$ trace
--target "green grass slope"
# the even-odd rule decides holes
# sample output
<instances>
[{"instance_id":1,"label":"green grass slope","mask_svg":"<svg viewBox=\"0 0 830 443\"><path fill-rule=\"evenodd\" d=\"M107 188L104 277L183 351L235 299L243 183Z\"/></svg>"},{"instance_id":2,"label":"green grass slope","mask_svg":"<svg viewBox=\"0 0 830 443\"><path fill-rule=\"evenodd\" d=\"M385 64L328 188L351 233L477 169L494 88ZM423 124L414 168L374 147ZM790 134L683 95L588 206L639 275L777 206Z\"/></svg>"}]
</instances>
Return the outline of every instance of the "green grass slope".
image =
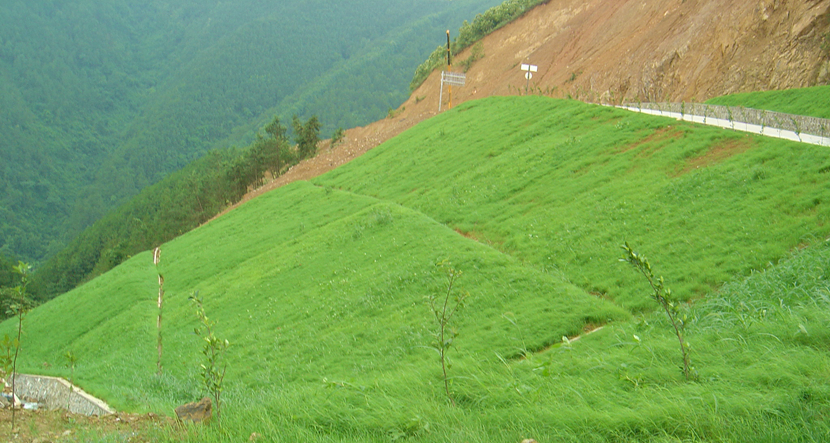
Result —
<instances>
[{"instance_id":1,"label":"green grass slope","mask_svg":"<svg viewBox=\"0 0 830 443\"><path fill-rule=\"evenodd\" d=\"M711 104L751 108L824 118L830 118L830 108L826 105L830 99L830 86L814 86L816 87L775 91L755 92L735 94L710 99L706 103Z\"/></svg>"},{"instance_id":2,"label":"green grass slope","mask_svg":"<svg viewBox=\"0 0 830 443\"><path fill-rule=\"evenodd\" d=\"M636 310L652 306L641 294L646 288L633 273L622 272L616 264L621 242L626 241L653 258L655 264L681 298L689 299L705 294L729 279L766 266L797 245L827 236L830 192L826 172L830 162L830 151L819 147L762 138L660 118L638 116L628 112L571 101L508 97L471 102L426 122L313 182L400 203L415 209L544 271L561 273L578 286Z\"/></svg>"},{"instance_id":3,"label":"green grass slope","mask_svg":"<svg viewBox=\"0 0 830 443\"><path fill-rule=\"evenodd\" d=\"M162 247L162 272L165 278L164 336L165 348L165 377L154 377L156 279L147 252L135 257L113 271L35 310L27 319L27 338L33 341L25 357L29 370L58 369L65 351L71 350L80 358L75 377L92 392L104 396L118 408L167 410L199 393L193 378L199 356L199 339L192 334L195 317L187 297L196 289L204 296L208 313L220 322L217 334L230 340L228 381L236 393L276 389L290 396L324 395L328 385L370 386L388 392L395 408L405 409L410 394L443 404L439 391L433 392L432 381L440 370L429 347L431 318L423 297L441 289L434 263L447 257L466 274L458 285L473 294L459 327L467 351L457 353L457 367L502 366L501 359L512 359L558 342L563 335L578 335L586 324L625 319L628 315L608 302L596 299L558 278L522 266L517 260L465 237L409 209L374 199L299 183L270 194ZM384 433L387 423L367 406L362 428ZM276 408L289 407L277 401L283 394L262 401ZM71 321L71 330L55 332L54 326ZM334 420L324 410L309 420Z\"/></svg>"},{"instance_id":4,"label":"green grass slope","mask_svg":"<svg viewBox=\"0 0 830 443\"><path fill-rule=\"evenodd\" d=\"M533 437L541 442L826 441L830 436L830 356L828 352L830 313L830 246L825 225L828 188L823 173L830 154L812 146L753 137L570 101L512 97L468 103L420 125L312 183L300 182L275 190L163 246L158 271L144 252L108 273L34 310L26 319L22 358L25 371L69 375L61 356L71 349L79 357L75 377L84 388L122 409L168 413L178 404L204 396L197 381L200 343L192 331L197 321L187 296L198 289L220 337L230 341L223 433L214 428L186 431L185 441L239 441L257 431L269 441L424 441L514 442ZM450 372L456 408L445 399L436 352L429 347L434 321L423 297L441 291L443 281L434 263L448 258L464 273L456 287L472 295L458 319ZM682 296L700 298L681 308L698 380L684 382L677 341L634 270L618 260L623 239L650 255L657 274ZM163 376L155 376L157 271L165 276ZM584 328L605 327L576 341ZM14 331L13 323L0 324L0 335ZM788 251L811 244L795 256ZM162 432L157 440L175 438Z\"/></svg>"}]
</instances>

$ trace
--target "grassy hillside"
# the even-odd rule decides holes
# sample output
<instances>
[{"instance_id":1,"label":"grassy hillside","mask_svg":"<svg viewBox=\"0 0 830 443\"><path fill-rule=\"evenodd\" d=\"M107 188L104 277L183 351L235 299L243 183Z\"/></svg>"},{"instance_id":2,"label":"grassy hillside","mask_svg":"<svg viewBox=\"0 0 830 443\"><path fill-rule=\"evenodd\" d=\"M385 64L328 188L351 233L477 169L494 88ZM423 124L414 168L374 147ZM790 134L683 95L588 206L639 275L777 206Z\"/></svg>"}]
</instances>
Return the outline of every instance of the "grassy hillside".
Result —
<instances>
[{"instance_id":1,"label":"grassy hillside","mask_svg":"<svg viewBox=\"0 0 830 443\"><path fill-rule=\"evenodd\" d=\"M830 99L830 86L818 86L808 88L735 94L714 98L705 103L730 106L740 106L800 115L805 115L823 118L830 118L830 109L826 105Z\"/></svg>"},{"instance_id":2,"label":"grassy hillside","mask_svg":"<svg viewBox=\"0 0 830 443\"><path fill-rule=\"evenodd\" d=\"M830 229L824 222L830 215L830 194L825 167L830 165L830 152L818 147L766 139L659 118L646 118L608 108L540 98L492 98L460 106L457 110L437 117L313 182L398 203L412 208L546 272L560 273L584 289L636 310L650 306L635 275L621 271L614 265L624 239L651 256L679 296L685 299L697 298L730 279L765 267L795 247L826 236Z\"/></svg>"},{"instance_id":3,"label":"grassy hillside","mask_svg":"<svg viewBox=\"0 0 830 443\"><path fill-rule=\"evenodd\" d=\"M23 356L25 370L66 375L61 355L71 349L79 358L75 375L83 387L121 409L168 413L177 405L203 396L196 379L200 345L192 331L197 322L187 297L197 289L205 299L208 316L217 321L217 336L229 339L225 429L231 439L245 439L254 431L273 441L517 441L531 437L541 441L821 441L830 438L830 382L827 323L830 319L830 250L825 223L829 190L821 172L830 162L830 153L817 147L748 136L570 101L512 97L470 102L422 124L326 176L277 189L164 246L158 271L147 252L137 255L114 270L36 309L27 317ZM448 258L464 273L455 287L472 295L457 321L450 373L456 408L444 396L436 352L429 347L434 323L424 297L445 290L435 263ZM655 270L680 297L697 299L681 307L698 381L683 381L676 340L666 319L648 298L647 284L619 259L623 239L651 257ZM157 271L165 276L163 376L155 376ZM189 431L187 441L221 441L217 430ZM575 337L601 325L605 327L576 341ZM3 323L0 336L14 327Z\"/></svg>"},{"instance_id":4,"label":"grassy hillside","mask_svg":"<svg viewBox=\"0 0 830 443\"><path fill-rule=\"evenodd\" d=\"M424 396L442 404L440 392L431 390L432 378L440 371L428 346L431 319L423 298L441 285L434 263L448 257L465 273L458 286L474 294L458 327L462 332L458 345L470 348L455 355L457 367L492 366L559 341L563 335L577 335L586 324L628 318L622 310L582 292L559 279L522 266L516 260L462 236L428 218L403 207L369 198L298 183L273 193L163 247L161 272L165 275L165 377L154 377L155 278L149 254L141 254L104 276L35 310L27 319L29 337L54 337L29 347L27 361L42 368L44 361L57 369L66 350L71 349L80 357L76 377L92 392L103 396L119 408L167 410L199 393L192 380L198 359L198 338L193 335L194 318L187 297L196 289L205 297L209 315L220 322L217 334L231 341L229 376L232 396L248 395L250 388L285 391L289 398L260 399L270 408L293 408L284 401L297 401L307 394L321 395L341 385L395 391L393 398L372 400L392 403L401 423L389 423L371 407L356 411L365 422L354 425L363 430L383 431L385 426L407 425L407 396ZM58 334L50 333L71 311L72 322ZM310 421L334 419L312 414ZM358 391L338 394L353 397Z\"/></svg>"},{"instance_id":5,"label":"grassy hillside","mask_svg":"<svg viewBox=\"0 0 830 443\"><path fill-rule=\"evenodd\" d=\"M30 2L11 0L0 5L0 134L0 246L0 253L36 262L54 254L82 230L118 204L209 150L251 141L255 131L276 115L288 122L294 113L305 119L316 113L322 120L324 136L338 127L349 128L379 119L406 99L410 74L443 37L444 29L496 4L499 0L409 1L370 0L285 2L164 0L150 5L126 0L58 2Z\"/></svg>"}]
</instances>

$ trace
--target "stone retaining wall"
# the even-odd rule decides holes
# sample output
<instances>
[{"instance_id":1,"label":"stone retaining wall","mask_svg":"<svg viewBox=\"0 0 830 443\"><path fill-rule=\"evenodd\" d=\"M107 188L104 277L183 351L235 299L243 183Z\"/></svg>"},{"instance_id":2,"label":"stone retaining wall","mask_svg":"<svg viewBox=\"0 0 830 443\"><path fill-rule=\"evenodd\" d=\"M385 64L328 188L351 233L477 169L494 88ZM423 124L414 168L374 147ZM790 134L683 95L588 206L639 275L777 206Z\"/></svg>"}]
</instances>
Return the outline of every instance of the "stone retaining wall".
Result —
<instances>
[{"instance_id":1,"label":"stone retaining wall","mask_svg":"<svg viewBox=\"0 0 830 443\"><path fill-rule=\"evenodd\" d=\"M106 403L88 394L61 378L35 375L17 374L15 378L17 396L22 399L35 401L49 409L66 409L73 413L90 416L94 415L98 416L114 413Z\"/></svg>"}]
</instances>

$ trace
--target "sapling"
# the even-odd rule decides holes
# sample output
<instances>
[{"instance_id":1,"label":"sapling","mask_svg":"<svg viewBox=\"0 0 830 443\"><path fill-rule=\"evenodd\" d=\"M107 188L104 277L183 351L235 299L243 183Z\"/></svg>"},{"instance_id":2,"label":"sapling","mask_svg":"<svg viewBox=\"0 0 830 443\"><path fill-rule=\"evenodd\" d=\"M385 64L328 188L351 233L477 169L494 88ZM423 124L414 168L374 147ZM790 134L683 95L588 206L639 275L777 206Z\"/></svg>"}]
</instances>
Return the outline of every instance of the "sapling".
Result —
<instances>
[{"instance_id":1,"label":"sapling","mask_svg":"<svg viewBox=\"0 0 830 443\"><path fill-rule=\"evenodd\" d=\"M437 330L434 334L434 340L433 345L439 354L446 394L455 407L455 402L450 393L449 388L448 370L451 366L447 355L458 333L456 329L450 327L450 322L454 316L464 306L465 300L469 297L469 293L456 291L454 299L450 300L453 291L453 287L456 279L461 276L462 272L453 268L449 261L445 260L437 264L446 274L447 289L445 293L433 294L428 297L429 306L435 317L437 325Z\"/></svg>"},{"instance_id":2,"label":"sapling","mask_svg":"<svg viewBox=\"0 0 830 443\"><path fill-rule=\"evenodd\" d=\"M793 125L795 129L794 133L795 132L800 142L802 141L801 136L801 127L797 118L793 116L794 117L790 117L792 121Z\"/></svg>"},{"instance_id":3,"label":"sapling","mask_svg":"<svg viewBox=\"0 0 830 443\"><path fill-rule=\"evenodd\" d=\"M204 363L200 364L201 370L200 376L204 385L215 404L217 422L221 429L221 395L223 388L223 382L227 366L222 360L222 355L229 345L228 340L223 340L216 337L213 330L215 323L206 316L201 298L200 298L197 291L189 297L196 307L196 313L200 324L193 331L204 340L202 352L204 356Z\"/></svg>"},{"instance_id":4,"label":"sapling","mask_svg":"<svg viewBox=\"0 0 830 443\"><path fill-rule=\"evenodd\" d=\"M330 148L333 148L343 142L345 138L345 132L343 128L339 127L333 134L331 137L330 146Z\"/></svg>"},{"instance_id":5,"label":"sapling","mask_svg":"<svg viewBox=\"0 0 830 443\"><path fill-rule=\"evenodd\" d=\"M73 393L74 377L75 367L77 360L77 356L70 350L65 353L64 357L67 363L67 367L70 371L69 386L69 394L67 398L67 411L71 410L70 409L72 393Z\"/></svg>"},{"instance_id":6,"label":"sapling","mask_svg":"<svg viewBox=\"0 0 830 443\"><path fill-rule=\"evenodd\" d=\"M23 320L28 310L27 288L29 275L32 267L23 262L19 261L17 266L13 267L14 272L20 275L20 284L13 289L13 293L14 299L11 305L8 313L12 316L16 316L18 320L17 337L12 343L14 349L14 353L11 364L12 392L12 404L16 395L16 365L18 358L21 345ZM16 410L13 403L12 408L12 417L11 428L13 433L15 428Z\"/></svg>"},{"instance_id":7,"label":"sapling","mask_svg":"<svg viewBox=\"0 0 830 443\"><path fill-rule=\"evenodd\" d=\"M655 278L650 264L646 257L634 251L627 242L621 247L625 252L625 257L619 260L627 262L633 266L645 276L649 283L653 291L652 297L659 303L667 315L671 323L680 345L683 362L683 372L687 381L694 378L694 369L691 365L689 353L690 353L690 345L685 340L682 333L684 325L684 321L679 316L679 312L677 304L672 299L672 295L671 290L665 287L664 280L662 276Z\"/></svg>"}]
</instances>

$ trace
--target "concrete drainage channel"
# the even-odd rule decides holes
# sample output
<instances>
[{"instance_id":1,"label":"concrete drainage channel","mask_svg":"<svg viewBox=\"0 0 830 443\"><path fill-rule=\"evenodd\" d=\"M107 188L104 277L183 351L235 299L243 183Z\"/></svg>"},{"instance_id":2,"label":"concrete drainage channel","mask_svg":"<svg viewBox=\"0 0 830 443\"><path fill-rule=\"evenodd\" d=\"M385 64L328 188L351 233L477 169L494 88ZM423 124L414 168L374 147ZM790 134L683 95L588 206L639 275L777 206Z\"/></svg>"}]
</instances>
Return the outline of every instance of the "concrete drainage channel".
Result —
<instances>
[{"instance_id":1,"label":"concrete drainage channel","mask_svg":"<svg viewBox=\"0 0 830 443\"><path fill-rule=\"evenodd\" d=\"M33 375L19 374L15 376L16 388L16 395L27 409L65 409L72 413L90 416L99 416L115 413L105 402L90 395L62 378Z\"/></svg>"}]
</instances>

